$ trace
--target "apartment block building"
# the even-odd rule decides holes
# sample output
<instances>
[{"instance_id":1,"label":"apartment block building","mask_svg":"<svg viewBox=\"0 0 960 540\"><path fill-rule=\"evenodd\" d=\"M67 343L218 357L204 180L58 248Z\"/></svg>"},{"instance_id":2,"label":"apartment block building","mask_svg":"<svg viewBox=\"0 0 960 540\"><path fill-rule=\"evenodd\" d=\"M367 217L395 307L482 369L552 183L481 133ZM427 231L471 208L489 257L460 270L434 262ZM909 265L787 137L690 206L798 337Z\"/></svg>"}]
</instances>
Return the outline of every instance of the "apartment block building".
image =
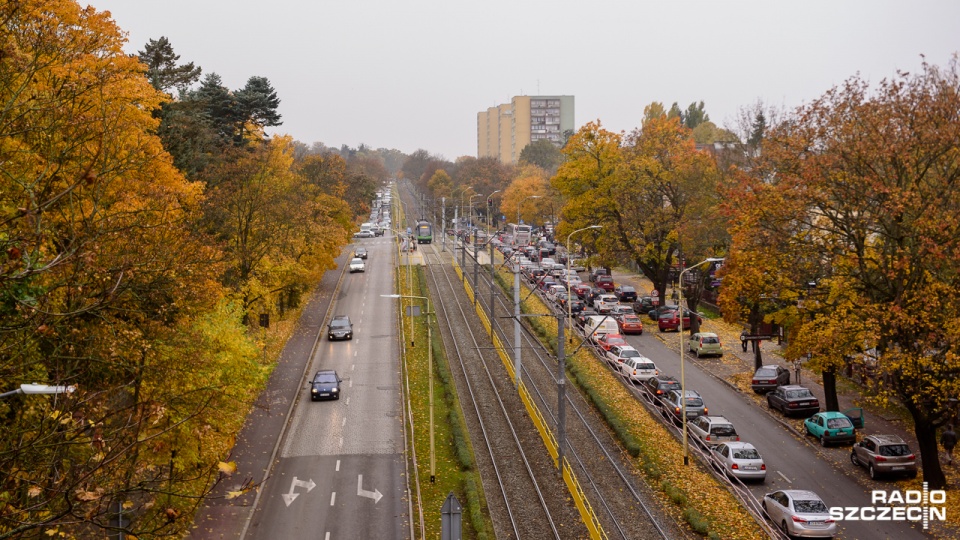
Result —
<instances>
[{"instance_id":1,"label":"apartment block building","mask_svg":"<svg viewBox=\"0 0 960 540\"><path fill-rule=\"evenodd\" d=\"M517 163L521 152L529 143L544 139L549 140L559 147L565 140L564 132L571 132L575 129L574 122L574 96L514 96L509 104L503 104L492 107L478 113L477 123L478 157L494 157L507 164Z\"/></svg>"}]
</instances>

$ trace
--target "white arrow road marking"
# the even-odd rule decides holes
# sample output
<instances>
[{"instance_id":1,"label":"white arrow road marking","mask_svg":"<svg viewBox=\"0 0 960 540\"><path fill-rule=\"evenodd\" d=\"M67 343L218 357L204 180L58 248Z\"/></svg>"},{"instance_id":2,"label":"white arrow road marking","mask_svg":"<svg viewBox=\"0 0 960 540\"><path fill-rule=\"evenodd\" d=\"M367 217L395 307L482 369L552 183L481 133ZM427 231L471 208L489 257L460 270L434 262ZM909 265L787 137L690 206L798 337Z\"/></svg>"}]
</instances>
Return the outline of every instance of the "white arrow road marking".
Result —
<instances>
[{"instance_id":1,"label":"white arrow road marking","mask_svg":"<svg viewBox=\"0 0 960 540\"><path fill-rule=\"evenodd\" d=\"M382 494L376 489L373 491L369 491L362 489L362 475L358 475L358 496L368 497L375 500L375 504L382 498Z\"/></svg>"},{"instance_id":2,"label":"white arrow road marking","mask_svg":"<svg viewBox=\"0 0 960 540\"><path fill-rule=\"evenodd\" d=\"M293 477L289 493L281 494L287 507L289 507L299 494L294 492L296 487L301 487L306 488L309 493L316 485L311 479L307 481L300 481L297 477Z\"/></svg>"}]
</instances>

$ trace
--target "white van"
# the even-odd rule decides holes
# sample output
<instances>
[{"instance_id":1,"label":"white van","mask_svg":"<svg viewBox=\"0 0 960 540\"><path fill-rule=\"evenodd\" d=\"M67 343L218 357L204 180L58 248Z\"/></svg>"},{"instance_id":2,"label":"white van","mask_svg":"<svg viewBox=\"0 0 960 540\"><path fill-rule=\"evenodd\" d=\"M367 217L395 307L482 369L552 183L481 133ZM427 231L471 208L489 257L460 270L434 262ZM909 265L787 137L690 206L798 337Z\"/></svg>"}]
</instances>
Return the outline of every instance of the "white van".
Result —
<instances>
[{"instance_id":1,"label":"white van","mask_svg":"<svg viewBox=\"0 0 960 540\"><path fill-rule=\"evenodd\" d=\"M619 325L614 318L608 316L598 315L594 315L589 317L584 326L585 336L595 342L601 335L610 334L619 334Z\"/></svg>"}]
</instances>

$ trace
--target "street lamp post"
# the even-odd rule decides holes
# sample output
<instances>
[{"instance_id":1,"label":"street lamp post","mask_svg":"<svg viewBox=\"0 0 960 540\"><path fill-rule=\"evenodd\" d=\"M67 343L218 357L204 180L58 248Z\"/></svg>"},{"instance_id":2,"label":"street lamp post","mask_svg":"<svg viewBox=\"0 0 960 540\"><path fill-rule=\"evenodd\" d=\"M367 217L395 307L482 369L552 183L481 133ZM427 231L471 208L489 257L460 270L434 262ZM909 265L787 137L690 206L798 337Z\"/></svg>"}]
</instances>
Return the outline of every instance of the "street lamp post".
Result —
<instances>
[{"instance_id":1,"label":"street lamp post","mask_svg":"<svg viewBox=\"0 0 960 540\"><path fill-rule=\"evenodd\" d=\"M683 274L688 271L708 263L724 261L724 258L708 258L703 261L681 271L679 275L678 290L678 308L680 348L679 346L681 366L681 385L683 448L683 462L685 466L689 464L687 419L686 410L687 402L685 382L685 359L684 340L682 295L683 287Z\"/></svg>"},{"instance_id":2,"label":"street lamp post","mask_svg":"<svg viewBox=\"0 0 960 540\"><path fill-rule=\"evenodd\" d=\"M463 216L462 212L463 204L463 198L467 191L468 190L473 190L472 186L467 186L461 190L460 203L458 207L459 213L460 213L460 217L457 222L457 228L454 230L459 230L461 225L460 221Z\"/></svg>"},{"instance_id":3,"label":"street lamp post","mask_svg":"<svg viewBox=\"0 0 960 540\"><path fill-rule=\"evenodd\" d=\"M520 267L518 261L514 266L514 339L515 375L516 387L519 389L521 378L521 349L520 345L521 341L520 306ZM516 226L519 227L521 210L523 204L527 199L536 198L542 198L538 195L532 195L521 199L517 209L517 219ZM516 235L519 230L515 229L512 241L514 246L518 246Z\"/></svg>"},{"instance_id":4,"label":"street lamp post","mask_svg":"<svg viewBox=\"0 0 960 540\"><path fill-rule=\"evenodd\" d=\"M599 225L594 225L576 230L569 234L566 242L567 258L566 271L567 269L567 275L566 279L567 283L567 324L570 328L570 335L569 339L571 344L573 337L572 316L571 297L570 274L571 265L570 262L571 257L570 252L570 240L573 235L579 232L592 229L600 229L603 227Z\"/></svg>"},{"instance_id":5,"label":"street lamp post","mask_svg":"<svg viewBox=\"0 0 960 540\"><path fill-rule=\"evenodd\" d=\"M487 196L486 203L487 212L487 216L488 234L494 230L492 226L492 215L490 203L491 197L495 194L500 192L503 190L494 190L491 194Z\"/></svg>"},{"instance_id":6,"label":"street lamp post","mask_svg":"<svg viewBox=\"0 0 960 540\"><path fill-rule=\"evenodd\" d=\"M430 301L428 297L421 296L392 294L380 295L386 298L397 298L422 299L426 301L427 311L425 314L427 318L428 342L428 379L429 387L428 391L429 397L429 427L430 449L430 482L434 483L436 478L435 471L435 448L434 425L434 399L433 376L433 359L432 336L432 328L430 322L429 317L436 314L430 310Z\"/></svg>"},{"instance_id":7,"label":"street lamp post","mask_svg":"<svg viewBox=\"0 0 960 540\"><path fill-rule=\"evenodd\" d=\"M8 392L0 393L0 398L2 398L17 394L37 394L46 395L71 394L77 389L75 385L55 385L35 384L21 384L19 388Z\"/></svg>"},{"instance_id":8,"label":"street lamp post","mask_svg":"<svg viewBox=\"0 0 960 540\"><path fill-rule=\"evenodd\" d=\"M472 199L477 196L481 196L483 195L479 193L475 193L470 196L468 200L469 202L469 206L468 223L472 224L473 217L472 212Z\"/></svg>"}]
</instances>

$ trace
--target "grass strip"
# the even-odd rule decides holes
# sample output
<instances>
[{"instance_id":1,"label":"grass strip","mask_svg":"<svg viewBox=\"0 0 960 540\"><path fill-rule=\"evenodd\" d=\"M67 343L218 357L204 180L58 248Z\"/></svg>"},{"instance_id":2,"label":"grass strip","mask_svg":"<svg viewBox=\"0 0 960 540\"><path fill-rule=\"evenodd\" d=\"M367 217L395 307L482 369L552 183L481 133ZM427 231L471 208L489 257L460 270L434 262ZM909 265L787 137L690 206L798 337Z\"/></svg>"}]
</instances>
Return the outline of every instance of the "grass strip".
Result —
<instances>
[{"instance_id":1,"label":"grass strip","mask_svg":"<svg viewBox=\"0 0 960 540\"><path fill-rule=\"evenodd\" d=\"M493 538L491 524L484 510L486 506L479 475L476 470L473 451L440 333L435 323L432 333L434 379L434 426L436 482L430 483L430 434L429 365L426 324L428 317L424 314L414 319L414 340L416 347L407 347L407 365L410 383L409 401L414 423L411 443L415 445L424 517L426 538L440 538L441 508L448 495L452 492L464 507L463 538L482 540ZM413 296L429 296L422 267L412 267ZM408 294L406 267L401 265L397 285L402 294ZM403 306L411 301L404 299Z\"/></svg>"}]
</instances>

